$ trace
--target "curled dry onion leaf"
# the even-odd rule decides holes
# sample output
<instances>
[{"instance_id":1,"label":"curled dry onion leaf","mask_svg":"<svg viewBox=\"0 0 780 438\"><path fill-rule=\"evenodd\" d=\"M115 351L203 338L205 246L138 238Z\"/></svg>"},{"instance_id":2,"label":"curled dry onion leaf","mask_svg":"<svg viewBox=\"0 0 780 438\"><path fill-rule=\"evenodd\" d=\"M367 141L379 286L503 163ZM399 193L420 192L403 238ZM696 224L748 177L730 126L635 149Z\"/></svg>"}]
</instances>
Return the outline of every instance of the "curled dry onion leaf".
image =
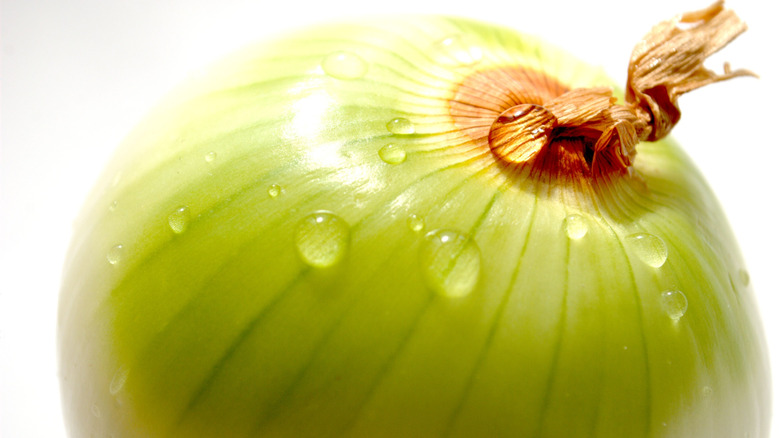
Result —
<instances>
[{"instance_id":1,"label":"curled dry onion leaf","mask_svg":"<svg viewBox=\"0 0 780 438\"><path fill-rule=\"evenodd\" d=\"M60 305L59 352L65 415L71 436L158 437L337 436L742 437L768 435L769 393L766 351L746 269L717 200L681 149L665 136L679 117L676 97L696 87L746 73L728 70L721 77L703 69L701 61L745 29L737 17L720 5L658 25L631 56L626 98L597 70L529 36L465 19L410 17L313 28L246 50L172 96L126 140L84 210L66 268Z\"/></svg>"}]
</instances>

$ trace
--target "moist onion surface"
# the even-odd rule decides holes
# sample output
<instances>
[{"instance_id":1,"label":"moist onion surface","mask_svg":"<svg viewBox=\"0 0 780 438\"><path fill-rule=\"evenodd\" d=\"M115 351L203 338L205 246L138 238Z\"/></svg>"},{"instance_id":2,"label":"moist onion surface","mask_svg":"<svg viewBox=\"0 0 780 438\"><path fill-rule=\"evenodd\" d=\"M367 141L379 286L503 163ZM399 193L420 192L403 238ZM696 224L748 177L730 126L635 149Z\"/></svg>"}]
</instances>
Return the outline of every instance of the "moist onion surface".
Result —
<instances>
[{"instance_id":1,"label":"moist onion surface","mask_svg":"<svg viewBox=\"0 0 780 438\"><path fill-rule=\"evenodd\" d=\"M158 436L687 436L765 436L768 432L768 365L747 271L717 200L683 151L670 138L636 145L629 165L593 173L595 156L581 137L567 137L542 145L529 166L501 158L491 147L490 131L499 116L517 104L538 104L572 89L606 87L617 96L620 90L599 71L534 38L466 19L408 17L319 27L246 50L217 66L209 76L187 85L168 99L126 140L85 208L66 269L60 309L60 360L66 416L71 435Z\"/></svg>"}]
</instances>

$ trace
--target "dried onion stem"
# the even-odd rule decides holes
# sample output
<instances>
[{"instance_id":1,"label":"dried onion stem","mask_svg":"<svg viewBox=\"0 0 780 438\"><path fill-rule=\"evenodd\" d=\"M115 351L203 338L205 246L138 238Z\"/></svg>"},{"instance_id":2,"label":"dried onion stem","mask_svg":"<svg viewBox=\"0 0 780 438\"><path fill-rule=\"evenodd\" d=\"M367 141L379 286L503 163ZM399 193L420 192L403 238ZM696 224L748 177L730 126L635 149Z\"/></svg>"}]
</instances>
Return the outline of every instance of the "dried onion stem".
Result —
<instances>
[{"instance_id":1,"label":"dried onion stem","mask_svg":"<svg viewBox=\"0 0 780 438\"><path fill-rule=\"evenodd\" d=\"M628 71L626 104L619 104L609 88L572 89L542 102L528 102L507 109L493 122L488 135L488 142L493 153L505 161L515 164L532 162L541 150L558 139L581 137L592 154L590 169L593 174L629 168L635 155L635 147L641 141L655 141L667 135L681 117L677 101L680 95L709 84L740 76L754 75L746 70L731 71L727 63L721 75L703 67L705 59L722 48L747 29L733 11L724 9L722 0L705 9L684 14L655 26L633 50Z\"/></svg>"}]
</instances>

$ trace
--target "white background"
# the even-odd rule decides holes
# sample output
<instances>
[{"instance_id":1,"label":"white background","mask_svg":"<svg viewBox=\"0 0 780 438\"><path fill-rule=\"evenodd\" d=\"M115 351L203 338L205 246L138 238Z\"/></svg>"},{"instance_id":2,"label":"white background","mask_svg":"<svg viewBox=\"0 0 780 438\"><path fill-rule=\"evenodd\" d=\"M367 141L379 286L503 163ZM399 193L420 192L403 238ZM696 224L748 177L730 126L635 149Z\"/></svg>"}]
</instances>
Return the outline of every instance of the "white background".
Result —
<instances>
[{"instance_id":1,"label":"white background","mask_svg":"<svg viewBox=\"0 0 780 438\"><path fill-rule=\"evenodd\" d=\"M308 23L369 14L406 13L444 13L493 21L540 35L603 68L622 83L630 50L652 25L677 13L706 6L709 0L658 0L636 3L626 0L479 1L456 4L451 0L388 0L384 1L334 0L306 4L299 1L183 0L2 0L2 76L1 81L2 109L0 174L0 438L64 437L59 401L55 351L56 306L62 266L71 231L71 223L113 149L156 101L189 73L257 39ZM719 69L724 59L762 74L760 80L742 79L709 87L681 98L683 117L674 134L698 164L718 194L739 239L763 313L778 382L780 377L780 323L774 311L779 304L780 218L778 211L780 96L776 46L780 38L774 5L764 0L734 0L729 3L752 28L713 60L712 67Z\"/></svg>"}]
</instances>

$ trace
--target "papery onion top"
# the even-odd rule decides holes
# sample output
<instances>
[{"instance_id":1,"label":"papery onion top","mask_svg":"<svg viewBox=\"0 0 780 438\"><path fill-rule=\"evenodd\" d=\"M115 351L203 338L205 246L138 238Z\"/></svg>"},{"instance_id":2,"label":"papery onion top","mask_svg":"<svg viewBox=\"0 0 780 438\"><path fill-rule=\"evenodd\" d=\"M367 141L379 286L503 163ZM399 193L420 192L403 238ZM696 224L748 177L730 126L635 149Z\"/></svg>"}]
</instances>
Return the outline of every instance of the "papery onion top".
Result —
<instances>
[{"instance_id":1,"label":"papery onion top","mask_svg":"<svg viewBox=\"0 0 780 438\"><path fill-rule=\"evenodd\" d=\"M460 83L450 103L450 113L456 125L475 141L489 147L494 155L514 168L528 166L555 176L572 177L598 176L630 171L638 142L658 140L668 135L681 116L677 101L680 95L708 84L753 73L745 70L732 71L726 63L723 74L714 73L702 66L706 58L726 45L747 29L746 25L731 11L724 8L721 0L705 9L684 14L655 26L634 49L629 64L625 103L620 103L608 87L570 89L545 73L520 66L491 68L474 72Z\"/></svg>"}]
</instances>

